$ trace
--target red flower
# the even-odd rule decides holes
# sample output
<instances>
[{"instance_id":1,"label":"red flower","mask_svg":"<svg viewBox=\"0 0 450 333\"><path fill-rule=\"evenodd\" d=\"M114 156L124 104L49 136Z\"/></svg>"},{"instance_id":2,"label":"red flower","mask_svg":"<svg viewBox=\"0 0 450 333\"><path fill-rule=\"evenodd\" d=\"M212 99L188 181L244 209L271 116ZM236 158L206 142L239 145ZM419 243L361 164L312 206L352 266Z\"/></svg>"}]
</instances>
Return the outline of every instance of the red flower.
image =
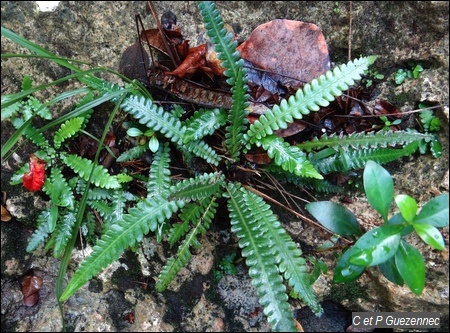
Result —
<instances>
[{"instance_id":1,"label":"red flower","mask_svg":"<svg viewBox=\"0 0 450 333\"><path fill-rule=\"evenodd\" d=\"M35 155L31 153L29 165L30 171L23 176L23 184L28 190L33 191L37 191L41 190L44 183L45 177L45 161L39 158Z\"/></svg>"}]
</instances>

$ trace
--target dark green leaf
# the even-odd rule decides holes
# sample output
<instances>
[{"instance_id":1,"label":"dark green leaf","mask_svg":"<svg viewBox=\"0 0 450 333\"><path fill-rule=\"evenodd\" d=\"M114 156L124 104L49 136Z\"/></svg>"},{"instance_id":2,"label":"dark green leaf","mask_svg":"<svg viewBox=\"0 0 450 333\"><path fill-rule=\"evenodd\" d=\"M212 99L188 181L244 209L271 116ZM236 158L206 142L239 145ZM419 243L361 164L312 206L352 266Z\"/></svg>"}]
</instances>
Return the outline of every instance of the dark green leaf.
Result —
<instances>
[{"instance_id":1,"label":"dark green leaf","mask_svg":"<svg viewBox=\"0 0 450 333\"><path fill-rule=\"evenodd\" d=\"M353 247L343 253L339 260L334 270L333 281L335 283L350 282L356 280L364 271L367 267L355 265L349 262L349 258L354 254L355 248Z\"/></svg>"},{"instance_id":2,"label":"dark green leaf","mask_svg":"<svg viewBox=\"0 0 450 333\"><path fill-rule=\"evenodd\" d=\"M403 226L383 225L369 231L365 234L355 243L352 255L349 260L352 264L364 266L371 266L378 265L384 262L395 254L398 248L401 237L401 231L403 230Z\"/></svg>"},{"instance_id":3,"label":"dark green leaf","mask_svg":"<svg viewBox=\"0 0 450 333\"><path fill-rule=\"evenodd\" d=\"M393 180L388 171L386 170L378 164L372 161L368 161L365 167L363 175L365 192L368 200L372 207L378 211L382 216L384 221L387 222L388 212L394 196L394 185Z\"/></svg>"},{"instance_id":4,"label":"dark green leaf","mask_svg":"<svg viewBox=\"0 0 450 333\"><path fill-rule=\"evenodd\" d=\"M326 201L321 202L312 202L306 205L306 209L325 227L336 234L344 236L361 235L361 231L359 228L356 218L353 213L343 206L334 202Z\"/></svg>"},{"instance_id":5,"label":"dark green leaf","mask_svg":"<svg viewBox=\"0 0 450 333\"><path fill-rule=\"evenodd\" d=\"M413 222L416 224L421 223L432 225L436 227L444 227L449 225L449 193L444 193L435 198L432 199L425 204L422 208L418 215L415 217Z\"/></svg>"},{"instance_id":6,"label":"dark green leaf","mask_svg":"<svg viewBox=\"0 0 450 333\"><path fill-rule=\"evenodd\" d=\"M400 274L412 292L417 295L421 294L425 284L425 265L422 256L418 250L404 241L401 241L399 248L395 256L395 262L398 270Z\"/></svg>"},{"instance_id":7,"label":"dark green leaf","mask_svg":"<svg viewBox=\"0 0 450 333\"><path fill-rule=\"evenodd\" d=\"M400 286L403 286L404 282L404 281L399 272L396 266L395 261L395 256L388 259L388 260L383 263L381 263L378 267L382 274L390 281Z\"/></svg>"}]
</instances>

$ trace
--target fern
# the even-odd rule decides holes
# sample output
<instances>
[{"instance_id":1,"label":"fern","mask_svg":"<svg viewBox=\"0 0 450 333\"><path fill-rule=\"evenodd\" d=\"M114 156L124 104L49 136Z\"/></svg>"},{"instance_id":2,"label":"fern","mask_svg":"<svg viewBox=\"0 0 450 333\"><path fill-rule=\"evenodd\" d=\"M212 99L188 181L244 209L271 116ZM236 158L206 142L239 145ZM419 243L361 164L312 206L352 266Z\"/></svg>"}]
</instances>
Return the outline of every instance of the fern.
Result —
<instances>
[{"instance_id":1,"label":"fern","mask_svg":"<svg viewBox=\"0 0 450 333\"><path fill-rule=\"evenodd\" d=\"M268 110L255 121L250 127L246 135L247 141L254 143L277 130L287 128L288 123L293 122L294 119L302 119L303 115L307 115L312 111L317 111L322 107L326 106L338 96L339 96L358 80L367 69L369 65L375 61L376 57L363 57L337 67L333 71L329 71L322 75L318 79L314 79L287 99L282 100L280 105L275 105L272 110Z\"/></svg>"},{"instance_id":2,"label":"fern","mask_svg":"<svg viewBox=\"0 0 450 333\"><path fill-rule=\"evenodd\" d=\"M161 272L155 287L160 292L165 290L182 267L187 264L192 255L190 251L190 247L193 246L200 250L201 246L197 239L199 234L205 234L208 229L213 218L216 212L217 204L215 196L205 198L199 202L198 208L193 215L189 216L196 218L189 221L193 224L193 226L180 246L175 257L169 258L167 263Z\"/></svg>"},{"instance_id":3,"label":"fern","mask_svg":"<svg viewBox=\"0 0 450 333\"><path fill-rule=\"evenodd\" d=\"M55 134L54 139L54 147L57 149L61 147L62 142L67 139L73 136L81 129L84 122L84 118L82 117L76 117L68 120L64 123L61 126Z\"/></svg>"},{"instance_id":4,"label":"fern","mask_svg":"<svg viewBox=\"0 0 450 333\"><path fill-rule=\"evenodd\" d=\"M195 178L191 178L184 181L178 183L171 188L171 193L168 198L170 200L182 200L188 202L192 200L197 200L209 197L214 194L218 192L219 187L224 184L224 176L219 173L213 173L209 174L204 174L199 176Z\"/></svg>"},{"instance_id":5,"label":"fern","mask_svg":"<svg viewBox=\"0 0 450 333\"><path fill-rule=\"evenodd\" d=\"M420 133L414 130L402 131L390 131L369 132L371 133L359 132L361 133L356 132L348 135L339 135L335 133L329 136L325 134L318 138L312 140L297 144L297 147L308 152L315 149L319 149L325 147L329 147L334 149L351 147L355 149L359 148L363 149L372 148L384 148L389 146L394 147L401 145L405 145L415 141L419 141L423 139L427 140L431 140L434 138L434 134L424 133Z\"/></svg>"},{"instance_id":6,"label":"fern","mask_svg":"<svg viewBox=\"0 0 450 333\"><path fill-rule=\"evenodd\" d=\"M93 179L93 183L97 186L107 188L119 188L121 187L116 177L109 175L108 171L104 167L100 165L94 165L93 162L85 158L76 155L68 154L61 154L61 160L83 179L87 181L89 178L90 173L92 168L94 168Z\"/></svg>"},{"instance_id":7,"label":"fern","mask_svg":"<svg viewBox=\"0 0 450 333\"><path fill-rule=\"evenodd\" d=\"M115 160L120 163L128 161L131 161L138 158L140 156L146 151L148 150L148 146L146 145L138 145L126 151L124 151L121 155L117 156L119 157Z\"/></svg>"},{"instance_id":8,"label":"fern","mask_svg":"<svg viewBox=\"0 0 450 333\"><path fill-rule=\"evenodd\" d=\"M198 140L202 138L207 135L211 135L220 127L225 124L227 118L227 114L225 110L216 108L215 109L209 110L201 109L195 112L190 118L185 121L186 132L183 139L185 143Z\"/></svg>"},{"instance_id":9,"label":"fern","mask_svg":"<svg viewBox=\"0 0 450 333\"><path fill-rule=\"evenodd\" d=\"M55 258L59 258L65 249L68 242L72 235L72 229L75 224L76 220L76 212L68 211L65 215L61 215L61 219L57 226L53 235L55 239L53 247L54 249L53 253Z\"/></svg>"},{"instance_id":10,"label":"fern","mask_svg":"<svg viewBox=\"0 0 450 333\"><path fill-rule=\"evenodd\" d=\"M186 129L182 124L181 121L173 117L170 113L166 112L160 107L152 103L152 101L143 97L135 96L130 96L124 100L121 106L124 110L129 113L141 123L146 125L149 128L162 134L173 142L182 145L183 143L183 136Z\"/></svg>"},{"instance_id":11,"label":"fern","mask_svg":"<svg viewBox=\"0 0 450 333\"><path fill-rule=\"evenodd\" d=\"M318 179L323 179L323 176L318 173L310 162L306 157L306 154L296 147L290 145L281 138L274 135L270 135L261 140L258 144L262 146L267 152L269 157L273 159L275 164L280 166L285 170L296 175L306 177L310 177Z\"/></svg>"},{"instance_id":12,"label":"fern","mask_svg":"<svg viewBox=\"0 0 450 333\"><path fill-rule=\"evenodd\" d=\"M34 231L29 240L26 250L28 252L32 252L45 242L45 241L49 236L51 232L50 230L50 226L48 222L51 214L50 210L43 210L39 215L37 219L37 227Z\"/></svg>"},{"instance_id":13,"label":"fern","mask_svg":"<svg viewBox=\"0 0 450 333\"><path fill-rule=\"evenodd\" d=\"M239 239L239 246L242 250L242 256L246 258L246 264L249 268L249 274L258 294L260 303L263 307L263 312L268 318L269 323L274 331L296 331L292 313L288 302L288 298L282 276L279 274L276 259L271 248L273 244L271 236L267 237L269 232L269 224L274 223L277 218L272 214L263 216L263 220L258 220L256 215L254 215L247 203L249 192L242 187L237 183L230 183L227 187L228 207L230 214L232 228L232 232L236 234Z\"/></svg>"},{"instance_id":14,"label":"fern","mask_svg":"<svg viewBox=\"0 0 450 333\"><path fill-rule=\"evenodd\" d=\"M318 171L323 174L327 174L331 172L345 172L351 170L355 170L363 168L367 161L370 160L380 164L385 164L399 159L404 156L408 156L414 153L419 146L419 142L413 142L401 148L396 149L394 148L374 148L357 150L349 149L347 153L342 149L337 153L330 157L315 161L314 157L309 158L311 162Z\"/></svg>"}]
</instances>

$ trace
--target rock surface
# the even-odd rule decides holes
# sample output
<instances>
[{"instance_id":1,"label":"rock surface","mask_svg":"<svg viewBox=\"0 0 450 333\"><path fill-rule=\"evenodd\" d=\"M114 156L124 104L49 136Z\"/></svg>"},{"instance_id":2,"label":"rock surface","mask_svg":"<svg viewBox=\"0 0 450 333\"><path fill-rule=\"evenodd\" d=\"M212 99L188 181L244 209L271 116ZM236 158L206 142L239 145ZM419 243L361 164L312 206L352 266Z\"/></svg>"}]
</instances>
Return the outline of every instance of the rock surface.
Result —
<instances>
[{"instance_id":1,"label":"rock surface","mask_svg":"<svg viewBox=\"0 0 450 333\"><path fill-rule=\"evenodd\" d=\"M224 231L212 230L210 235L202 239L203 247L165 293L159 294L153 290L154 280L164 258L164 250L147 238L136 254L128 253L78 292L64 304L68 331L155 331L269 331L268 327L246 274L240 270L235 276L226 275L218 285L211 276L219 258L217 244L233 247L235 240ZM351 59L363 55L380 55L374 67L388 79L409 60L423 60L428 65L418 78L396 87L391 78L381 84L381 97L394 102L404 111L415 109L418 103L424 101L445 106L436 111L444 124L439 139L443 146L443 157L437 160L429 156L415 156L387 166L394 177L396 193L406 193L417 199L420 206L442 192L448 192L448 79L449 69L448 24L449 4L445 1L374 2L352 2ZM128 1L101 2L95 1L63 1L53 12L41 12L33 1L1 1L1 25L61 56L117 69L122 52L136 40L134 13L140 13L147 28L154 27L146 2ZM20 187L7 185L11 176L23 162L19 156L28 156L32 148L23 146L13 158L2 164L2 190L7 192L7 207L14 217L10 222L1 224L2 331L58 332L62 328L54 291L59 261L43 250L30 254L25 252L27 241L33 230L34 217L45 202L38 194L26 195ZM443 252L432 251L415 238L411 242L418 245L427 263L427 283L423 295L416 297L405 287L394 286L373 270L349 287L331 285L332 268L326 276L321 276L314 286L321 299L334 298L351 311L425 311L442 313L444 330L448 327L449 282L448 269L448 227L443 231L447 247ZM216 1L222 16L244 39L258 25L276 18L299 20L316 24L326 37L332 63L340 64L348 60L350 10L348 2L322 1L278 1L266 2L244 1ZM53 81L70 73L44 59L2 59L2 94L19 92L24 73L32 76L35 85ZM178 25L195 46L204 29L195 2L156 2L155 7L159 14L170 8L178 17ZM19 278L31 271L43 279L39 303L32 307L23 306ZM346 206L367 226L378 225L379 220L362 195ZM312 228L298 228L293 232L302 232L302 242L318 246L322 241ZM24 52L2 36L2 53ZM13 132L10 124L2 120L2 146ZM52 89L52 96L74 87L71 82ZM76 251L69 269L73 270L82 253ZM54 113L68 111L71 106L65 105ZM293 310L302 306L294 301ZM44 92L41 98L48 98L50 93ZM323 261L332 259L324 255Z\"/></svg>"}]
</instances>

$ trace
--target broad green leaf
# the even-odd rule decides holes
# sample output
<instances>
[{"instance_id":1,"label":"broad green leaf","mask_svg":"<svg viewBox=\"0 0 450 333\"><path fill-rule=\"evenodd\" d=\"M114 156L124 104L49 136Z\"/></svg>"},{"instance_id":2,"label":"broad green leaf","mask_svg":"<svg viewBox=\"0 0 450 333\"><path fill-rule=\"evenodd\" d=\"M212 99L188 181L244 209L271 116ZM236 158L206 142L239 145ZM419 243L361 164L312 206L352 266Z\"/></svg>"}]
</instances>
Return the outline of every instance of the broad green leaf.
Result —
<instances>
[{"instance_id":1,"label":"broad green leaf","mask_svg":"<svg viewBox=\"0 0 450 333\"><path fill-rule=\"evenodd\" d=\"M333 278L333 282L335 283L350 282L356 280L364 271L367 267L356 265L350 263L349 258L353 255L355 251L355 247L352 247L344 253L342 255L339 259L335 268Z\"/></svg>"},{"instance_id":2,"label":"broad green leaf","mask_svg":"<svg viewBox=\"0 0 450 333\"><path fill-rule=\"evenodd\" d=\"M364 266L373 266L381 264L393 256L394 256L398 248L401 238L401 233L403 229L403 226L388 225L383 225L369 231L360 238L354 245L354 249L349 260L352 264Z\"/></svg>"},{"instance_id":3,"label":"broad green leaf","mask_svg":"<svg viewBox=\"0 0 450 333\"><path fill-rule=\"evenodd\" d=\"M422 223L431 225L437 227L444 227L449 225L449 193L445 193L428 201L422 208L417 216L415 217L413 222L416 224Z\"/></svg>"},{"instance_id":4,"label":"broad green leaf","mask_svg":"<svg viewBox=\"0 0 450 333\"><path fill-rule=\"evenodd\" d=\"M403 286L404 282L404 281L399 272L396 266L395 261L395 256L388 259L388 260L383 263L381 263L378 267L382 274L390 281L400 286Z\"/></svg>"},{"instance_id":5,"label":"broad green leaf","mask_svg":"<svg viewBox=\"0 0 450 333\"><path fill-rule=\"evenodd\" d=\"M407 222L412 222L412 221L416 215L418 208L418 207L417 203L415 199L407 195L403 194L399 194L394 197L396 203L399 208L402 215Z\"/></svg>"},{"instance_id":6,"label":"broad green leaf","mask_svg":"<svg viewBox=\"0 0 450 333\"><path fill-rule=\"evenodd\" d=\"M395 256L395 262L398 270L400 274L412 292L417 295L421 294L425 284L425 265L422 256L418 250L404 241L402 240L398 250Z\"/></svg>"},{"instance_id":7,"label":"broad green leaf","mask_svg":"<svg viewBox=\"0 0 450 333\"><path fill-rule=\"evenodd\" d=\"M375 162L369 160L366 164L363 175L365 192L369 203L376 210L380 213L383 218L384 222L386 222L388 218L388 212L394 196L394 185L393 180L388 171Z\"/></svg>"},{"instance_id":8,"label":"broad green leaf","mask_svg":"<svg viewBox=\"0 0 450 333\"><path fill-rule=\"evenodd\" d=\"M398 213L394 215L388 220L386 224L389 225L402 225L405 227L404 228L401 234L402 237L407 235L411 233L414 229L412 226L413 225L407 225L405 220L401 213L399 211Z\"/></svg>"},{"instance_id":9,"label":"broad green leaf","mask_svg":"<svg viewBox=\"0 0 450 333\"><path fill-rule=\"evenodd\" d=\"M422 240L429 245L438 250L444 250L445 246L444 240L442 235L437 228L431 225L427 224L418 224L414 223L413 226L415 230Z\"/></svg>"},{"instance_id":10,"label":"broad green leaf","mask_svg":"<svg viewBox=\"0 0 450 333\"><path fill-rule=\"evenodd\" d=\"M354 214L345 207L336 203L328 201L324 201L322 202L312 202L306 205L306 209L325 227L336 234L344 236L360 235L362 234Z\"/></svg>"}]
</instances>

